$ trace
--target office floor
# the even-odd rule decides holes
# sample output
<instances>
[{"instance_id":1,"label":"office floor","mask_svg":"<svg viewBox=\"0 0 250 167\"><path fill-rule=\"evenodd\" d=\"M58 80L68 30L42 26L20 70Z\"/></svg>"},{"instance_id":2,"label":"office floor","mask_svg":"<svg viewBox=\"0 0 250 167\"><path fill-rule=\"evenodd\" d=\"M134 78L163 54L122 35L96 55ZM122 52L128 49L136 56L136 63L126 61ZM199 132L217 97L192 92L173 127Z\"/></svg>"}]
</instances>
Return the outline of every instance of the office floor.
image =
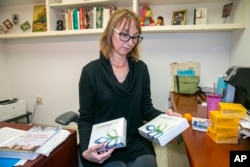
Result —
<instances>
[{"instance_id":1,"label":"office floor","mask_svg":"<svg viewBox=\"0 0 250 167\"><path fill-rule=\"evenodd\" d=\"M179 143L178 142L176 138L169 143L163 147L158 146L160 145L154 144L154 146L156 151L158 167L189 167L188 157L187 156L184 144L183 142Z\"/></svg>"}]
</instances>

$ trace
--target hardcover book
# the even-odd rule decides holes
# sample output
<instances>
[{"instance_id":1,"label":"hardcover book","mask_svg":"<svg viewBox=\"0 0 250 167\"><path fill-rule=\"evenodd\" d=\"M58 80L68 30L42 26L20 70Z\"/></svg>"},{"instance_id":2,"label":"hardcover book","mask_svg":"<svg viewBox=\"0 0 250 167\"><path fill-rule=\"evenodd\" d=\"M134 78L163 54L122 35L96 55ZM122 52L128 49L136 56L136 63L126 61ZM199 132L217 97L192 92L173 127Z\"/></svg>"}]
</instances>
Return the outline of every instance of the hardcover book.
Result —
<instances>
[{"instance_id":1,"label":"hardcover book","mask_svg":"<svg viewBox=\"0 0 250 167\"><path fill-rule=\"evenodd\" d=\"M126 147L126 134L127 124L126 119L122 117L123 118L120 118L97 124L93 125L90 139L89 146L90 147L101 143L105 143L103 148L97 151L101 152L113 148L117 148Z\"/></svg>"},{"instance_id":2,"label":"hardcover book","mask_svg":"<svg viewBox=\"0 0 250 167\"><path fill-rule=\"evenodd\" d=\"M32 32L42 32L47 31L47 18L46 9L46 5L34 5L33 18L33 23Z\"/></svg>"},{"instance_id":3,"label":"hardcover book","mask_svg":"<svg viewBox=\"0 0 250 167\"><path fill-rule=\"evenodd\" d=\"M198 9L194 9L194 24L197 25L202 24L206 24L207 22L207 8L196 8Z\"/></svg>"},{"instance_id":4,"label":"hardcover book","mask_svg":"<svg viewBox=\"0 0 250 167\"><path fill-rule=\"evenodd\" d=\"M157 143L161 146L163 146L169 142L189 127L189 124L186 118L179 117L166 115L167 114L161 114L152 120L148 122L142 126L138 129L140 134L144 137L149 140Z\"/></svg>"},{"instance_id":5,"label":"hardcover book","mask_svg":"<svg viewBox=\"0 0 250 167\"><path fill-rule=\"evenodd\" d=\"M15 158L33 160L40 154L35 151L39 148L44 144L62 128L58 127L50 127L34 126L29 130L21 133L17 131L9 130L2 131L2 128L1 131L1 136L5 138L5 141L2 141L0 147L0 157L7 158ZM14 135L11 137L7 137L12 133Z\"/></svg>"}]
</instances>

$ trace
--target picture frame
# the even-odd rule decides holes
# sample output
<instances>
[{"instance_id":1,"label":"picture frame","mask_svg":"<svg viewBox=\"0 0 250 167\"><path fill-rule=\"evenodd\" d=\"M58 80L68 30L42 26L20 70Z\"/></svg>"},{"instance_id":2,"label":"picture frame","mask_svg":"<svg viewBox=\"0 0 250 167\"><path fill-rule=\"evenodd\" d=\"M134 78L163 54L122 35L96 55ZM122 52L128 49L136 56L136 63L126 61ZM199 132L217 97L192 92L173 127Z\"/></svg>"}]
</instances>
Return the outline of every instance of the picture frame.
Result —
<instances>
[{"instance_id":1,"label":"picture frame","mask_svg":"<svg viewBox=\"0 0 250 167\"><path fill-rule=\"evenodd\" d=\"M223 8L222 14L222 18L226 18L226 17L230 16L233 5L233 3L228 3L230 4L225 4Z\"/></svg>"},{"instance_id":2,"label":"picture frame","mask_svg":"<svg viewBox=\"0 0 250 167\"><path fill-rule=\"evenodd\" d=\"M186 23L187 9L182 10L174 11L173 13L171 25L185 25Z\"/></svg>"}]
</instances>

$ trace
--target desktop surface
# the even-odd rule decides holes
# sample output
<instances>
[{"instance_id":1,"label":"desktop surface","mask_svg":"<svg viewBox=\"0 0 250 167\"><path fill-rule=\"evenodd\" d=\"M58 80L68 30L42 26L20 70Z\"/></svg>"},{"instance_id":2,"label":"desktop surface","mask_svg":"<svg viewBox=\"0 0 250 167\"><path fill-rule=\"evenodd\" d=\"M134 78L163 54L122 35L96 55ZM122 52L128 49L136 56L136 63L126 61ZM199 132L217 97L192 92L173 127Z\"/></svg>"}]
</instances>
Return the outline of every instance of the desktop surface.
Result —
<instances>
[{"instance_id":1,"label":"desktop surface","mask_svg":"<svg viewBox=\"0 0 250 167\"><path fill-rule=\"evenodd\" d=\"M217 144L204 132L193 130L191 126L182 133L183 140L185 145L189 161L191 167L212 167L210 166L217 167L229 167L230 161L230 151L241 150L250 150L250 140L249 138L241 140L238 144ZM182 114L187 113L187 112L192 114L192 116L197 117L206 118L206 107L201 105L201 100L195 95L182 95L170 92L170 96L173 107L174 110Z\"/></svg>"}]
</instances>

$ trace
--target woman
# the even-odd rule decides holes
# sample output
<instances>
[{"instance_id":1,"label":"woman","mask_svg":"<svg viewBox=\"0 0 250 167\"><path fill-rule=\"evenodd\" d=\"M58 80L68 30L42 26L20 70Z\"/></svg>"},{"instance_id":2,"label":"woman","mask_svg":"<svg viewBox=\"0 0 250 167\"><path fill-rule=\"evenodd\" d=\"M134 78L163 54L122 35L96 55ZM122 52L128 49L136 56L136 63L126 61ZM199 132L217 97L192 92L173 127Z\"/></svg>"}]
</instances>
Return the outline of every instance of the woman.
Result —
<instances>
[{"instance_id":1,"label":"woman","mask_svg":"<svg viewBox=\"0 0 250 167\"><path fill-rule=\"evenodd\" d=\"M150 82L149 72L145 63L138 58L140 58L138 49L139 45L143 38L141 35L141 29L139 17L132 11L127 9L118 9L111 17L106 28L101 37L100 42L100 58L89 63L83 68L79 84L80 116L78 125L80 141L80 150L85 167L96 167L100 166L107 167L124 167L129 166L142 167L157 167L154 149L152 143L139 135L138 128L143 125L143 121L149 121L163 112L154 108L151 101ZM115 119L121 117L125 117L127 121L127 143L125 148L113 149L101 154L96 151L103 147L103 143L92 147L88 148L92 125L103 122ZM169 110L166 113L170 115L180 115Z\"/></svg>"}]
</instances>

